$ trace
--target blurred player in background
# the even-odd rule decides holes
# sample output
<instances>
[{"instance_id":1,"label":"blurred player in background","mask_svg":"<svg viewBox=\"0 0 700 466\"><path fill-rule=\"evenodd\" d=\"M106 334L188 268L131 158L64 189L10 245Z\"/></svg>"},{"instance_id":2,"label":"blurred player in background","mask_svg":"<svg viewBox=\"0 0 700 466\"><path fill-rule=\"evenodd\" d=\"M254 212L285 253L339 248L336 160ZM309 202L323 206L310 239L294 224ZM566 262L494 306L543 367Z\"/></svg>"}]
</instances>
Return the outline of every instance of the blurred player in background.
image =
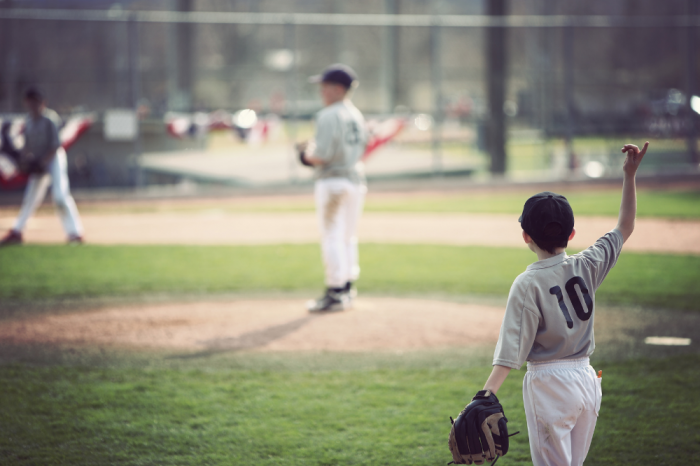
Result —
<instances>
[{"instance_id":1,"label":"blurred player in background","mask_svg":"<svg viewBox=\"0 0 700 466\"><path fill-rule=\"evenodd\" d=\"M24 95L24 103L29 113L24 126L24 135L25 143L20 155L20 169L29 175L21 210L14 226L0 242L0 245L22 244L23 240L22 233L28 220L42 202L50 183L52 187L52 195L69 243L83 243L82 228L76 205L69 190L66 153L59 141L58 128L60 120L57 114L46 107L44 97L37 88L29 88Z\"/></svg>"},{"instance_id":2,"label":"blurred player in background","mask_svg":"<svg viewBox=\"0 0 700 466\"><path fill-rule=\"evenodd\" d=\"M319 83L321 96L325 107L317 114L315 140L296 145L301 163L315 168L315 202L322 239L322 251L325 273L326 292L322 297L307 304L309 312L346 310L356 292L352 285L359 277L358 245L356 232L366 193L366 181L360 163L367 145L368 137L364 118L361 113L350 101L350 91L358 85L355 72L348 66L337 64L329 67L320 75L310 78L310 82Z\"/></svg>"}]
</instances>

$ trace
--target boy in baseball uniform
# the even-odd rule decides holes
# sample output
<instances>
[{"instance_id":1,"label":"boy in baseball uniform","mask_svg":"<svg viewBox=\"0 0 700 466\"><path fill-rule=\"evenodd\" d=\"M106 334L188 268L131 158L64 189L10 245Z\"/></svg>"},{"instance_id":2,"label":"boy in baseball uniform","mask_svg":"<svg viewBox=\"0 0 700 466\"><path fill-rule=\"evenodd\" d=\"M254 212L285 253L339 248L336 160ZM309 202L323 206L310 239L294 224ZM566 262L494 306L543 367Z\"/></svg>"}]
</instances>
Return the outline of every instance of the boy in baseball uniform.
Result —
<instances>
[{"instance_id":1,"label":"boy in baseball uniform","mask_svg":"<svg viewBox=\"0 0 700 466\"><path fill-rule=\"evenodd\" d=\"M638 146L627 144L621 150L625 154L622 199L617 226L596 241L592 246L578 254L568 256L564 249L575 234L573 211L565 197L551 192L542 192L527 199L520 220L523 239L539 260L527 267L526 271L516 278L511 288L495 352L492 372L483 388L496 394L511 369L519 369L527 360L527 371L523 383L523 394L532 460L535 466L582 465L590 446L602 400L601 380L589 363L589 357L594 351L594 315L595 293L616 262L624 243L633 232L636 213L636 171L648 147L648 141L640 152Z\"/></svg>"},{"instance_id":2,"label":"boy in baseball uniform","mask_svg":"<svg viewBox=\"0 0 700 466\"><path fill-rule=\"evenodd\" d=\"M76 205L69 191L66 154L60 143L57 126L58 114L46 108L44 97L37 88L29 88L24 95L24 103L29 113L25 123L24 132L25 143L20 155L23 171L30 173L21 209L14 226L0 242L0 246L23 243L23 231L28 220L42 202L50 183L52 187L52 195L69 243L83 243L82 228Z\"/></svg>"},{"instance_id":3,"label":"boy in baseball uniform","mask_svg":"<svg viewBox=\"0 0 700 466\"><path fill-rule=\"evenodd\" d=\"M350 100L350 92L357 84L356 74L350 67L340 64L329 66L321 75L310 78L311 82L318 83L321 96L325 107L317 114L315 138L312 142L297 144L301 163L315 168L315 202L320 230L326 289L323 296L308 303L307 307L310 312L336 311L348 308L355 291L352 284L359 278L358 244L356 233L358 222L362 211L366 189L365 179L361 169L361 158L365 151L368 137L363 116Z\"/></svg>"}]
</instances>

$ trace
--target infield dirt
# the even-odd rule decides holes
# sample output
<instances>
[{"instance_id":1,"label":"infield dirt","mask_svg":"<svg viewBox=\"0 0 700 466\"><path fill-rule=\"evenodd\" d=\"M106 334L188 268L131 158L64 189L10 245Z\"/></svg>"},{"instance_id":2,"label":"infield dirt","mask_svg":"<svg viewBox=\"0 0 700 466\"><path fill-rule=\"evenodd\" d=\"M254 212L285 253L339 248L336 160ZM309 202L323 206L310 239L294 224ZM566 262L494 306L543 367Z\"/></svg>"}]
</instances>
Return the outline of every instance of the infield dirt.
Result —
<instances>
[{"instance_id":1,"label":"infield dirt","mask_svg":"<svg viewBox=\"0 0 700 466\"><path fill-rule=\"evenodd\" d=\"M346 353L465 349L492 351L497 340L504 306L442 300L395 298L366 296L358 299L352 310L318 315L305 312L303 299L236 299L183 303L133 304L92 311L49 315L0 322L0 342L9 347L25 346L64 349L98 348L102 351L122 350L157 351L173 354L270 353ZM672 354L676 351L696 351L700 337L700 315L695 312L670 311L666 312L636 309L599 308L595 316L597 354L610 360L635 356ZM681 349L653 347L644 344L645 337L652 336L681 336L692 339L693 345Z\"/></svg>"}]
</instances>

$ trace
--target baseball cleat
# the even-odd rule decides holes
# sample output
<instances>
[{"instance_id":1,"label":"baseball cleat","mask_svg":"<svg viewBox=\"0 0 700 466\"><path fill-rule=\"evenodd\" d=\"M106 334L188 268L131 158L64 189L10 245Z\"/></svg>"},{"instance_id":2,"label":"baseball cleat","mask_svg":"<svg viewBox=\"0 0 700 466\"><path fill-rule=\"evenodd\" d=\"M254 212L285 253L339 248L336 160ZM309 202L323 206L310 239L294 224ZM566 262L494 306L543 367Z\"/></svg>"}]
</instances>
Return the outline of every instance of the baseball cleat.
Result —
<instances>
[{"instance_id":1,"label":"baseball cleat","mask_svg":"<svg viewBox=\"0 0 700 466\"><path fill-rule=\"evenodd\" d=\"M23 243L22 233L14 230L10 230L0 241L0 246L18 245Z\"/></svg>"},{"instance_id":2,"label":"baseball cleat","mask_svg":"<svg viewBox=\"0 0 700 466\"><path fill-rule=\"evenodd\" d=\"M310 312L326 312L343 311L349 306L349 300L346 294L341 290L337 290L327 289L325 294L320 299L307 301L307 310Z\"/></svg>"},{"instance_id":3,"label":"baseball cleat","mask_svg":"<svg viewBox=\"0 0 700 466\"><path fill-rule=\"evenodd\" d=\"M84 244L84 238L80 235L70 235L68 238L67 243L70 245L79 245Z\"/></svg>"},{"instance_id":4,"label":"baseball cleat","mask_svg":"<svg viewBox=\"0 0 700 466\"><path fill-rule=\"evenodd\" d=\"M357 296L357 290L356 288L352 286L352 282L348 281L345 286L343 290L343 292L346 296L348 300L348 303L349 307L352 307L353 302Z\"/></svg>"},{"instance_id":5,"label":"baseball cleat","mask_svg":"<svg viewBox=\"0 0 700 466\"><path fill-rule=\"evenodd\" d=\"M343 291L348 295L351 300L356 298L358 293L356 288L354 287L353 286L352 282L348 281L345 286Z\"/></svg>"}]
</instances>

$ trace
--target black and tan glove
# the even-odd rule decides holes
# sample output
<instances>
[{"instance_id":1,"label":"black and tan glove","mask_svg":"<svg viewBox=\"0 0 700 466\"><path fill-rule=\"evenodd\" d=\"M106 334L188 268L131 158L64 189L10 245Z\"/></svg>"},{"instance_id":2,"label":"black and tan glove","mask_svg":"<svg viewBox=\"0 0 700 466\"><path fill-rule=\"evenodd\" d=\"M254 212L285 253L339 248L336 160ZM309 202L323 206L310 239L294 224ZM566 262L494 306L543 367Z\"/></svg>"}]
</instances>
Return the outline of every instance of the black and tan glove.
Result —
<instances>
[{"instance_id":1,"label":"black and tan glove","mask_svg":"<svg viewBox=\"0 0 700 466\"><path fill-rule=\"evenodd\" d=\"M506 418L502 407L496 396L488 390L480 390L459 415L456 420L452 420L452 426L449 436L448 445L453 457L453 461L447 464L474 464L481 465L486 461L495 463L499 456L503 456L508 452L509 444L509 438Z\"/></svg>"}]
</instances>

